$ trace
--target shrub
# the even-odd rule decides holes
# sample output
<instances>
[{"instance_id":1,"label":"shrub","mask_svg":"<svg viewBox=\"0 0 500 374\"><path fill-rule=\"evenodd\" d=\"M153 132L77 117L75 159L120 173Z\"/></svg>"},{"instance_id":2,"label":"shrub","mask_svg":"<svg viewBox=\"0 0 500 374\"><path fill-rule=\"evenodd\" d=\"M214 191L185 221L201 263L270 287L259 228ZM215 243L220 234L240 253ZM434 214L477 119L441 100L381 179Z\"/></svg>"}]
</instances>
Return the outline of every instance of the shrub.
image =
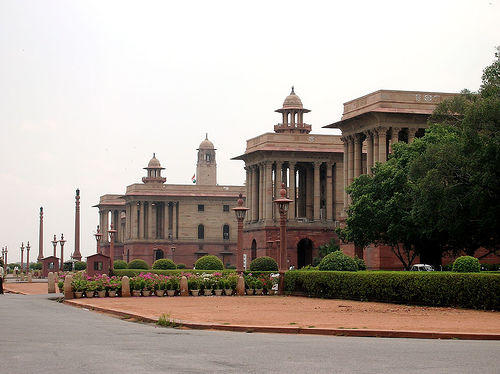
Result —
<instances>
[{"instance_id":1,"label":"shrub","mask_svg":"<svg viewBox=\"0 0 500 374\"><path fill-rule=\"evenodd\" d=\"M346 255L340 251L335 251L325 256L321 261L318 268L322 271L357 271L358 269L357 265L354 259Z\"/></svg>"},{"instance_id":2,"label":"shrub","mask_svg":"<svg viewBox=\"0 0 500 374\"><path fill-rule=\"evenodd\" d=\"M200 270L223 270L224 268L222 261L216 256L212 255L207 255L198 259L195 264L195 269Z\"/></svg>"},{"instance_id":3,"label":"shrub","mask_svg":"<svg viewBox=\"0 0 500 374\"><path fill-rule=\"evenodd\" d=\"M478 259L470 256L462 256L457 258L453 264L452 272L457 272L472 272L470 273L480 272L480 264Z\"/></svg>"},{"instance_id":4,"label":"shrub","mask_svg":"<svg viewBox=\"0 0 500 374\"><path fill-rule=\"evenodd\" d=\"M31 263L30 265L30 269L33 270L42 270L43 265L42 264L41 262L36 262L38 263Z\"/></svg>"},{"instance_id":5,"label":"shrub","mask_svg":"<svg viewBox=\"0 0 500 374\"><path fill-rule=\"evenodd\" d=\"M78 271L85 270L86 270L87 266L86 262L80 261L76 261L74 265L74 270Z\"/></svg>"},{"instance_id":6,"label":"shrub","mask_svg":"<svg viewBox=\"0 0 500 374\"><path fill-rule=\"evenodd\" d=\"M184 269L162 270L158 270L152 269L154 270L148 270L147 273L167 275L171 276L176 275L180 276L184 274L198 274L209 273L220 272L224 275L233 274L236 272L233 270L202 270ZM113 269L113 275L121 277L126 275L130 278L140 274L141 273L146 273L146 271L139 269Z\"/></svg>"},{"instance_id":7,"label":"shrub","mask_svg":"<svg viewBox=\"0 0 500 374\"><path fill-rule=\"evenodd\" d=\"M133 259L135 260L130 261L128 265L128 268L131 269L141 269L148 270L149 268L148 264L143 260L141 259Z\"/></svg>"},{"instance_id":8,"label":"shrub","mask_svg":"<svg viewBox=\"0 0 500 374\"><path fill-rule=\"evenodd\" d=\"M113 263L113 268L116 269L127 269L128 267L128 265L126 261L122 260L115 260Z\"/></svg>"},{"instance_id":9,"label":"shrub","mask_svg":"<svg viewBox=\"0 0 500 374\"><path fill-rule=\"evenodd\" d=\"M228 265L227 264L226 269L230 269L235 270L236 269L236 265Z\"/></svg>"},{"instance_id":10,"label":"shrub","mask_svg":"<svg viewBox=\"0 0 500 374\"><path fill-rule=\"evenodd\" d=\"M464 274L445 272L399 272L373 271L362 272L290 271L285 273L285 292L299 292L314 297L369 301L373 301L432 306L457 307L479 309L500 310L500 276L496 274Z\"/></svg>"},{"instance_id":11,"label":"shrub","mask_svg":"<svg viewBox=\"0 0 500 374\"><path fill-rule=\"evenodd\" d=\"M185 269L187 268L186 264L180 263L176 265L176 268L179 269Z\"/></svg>"},{"instance_id":12,"label":"shrub","mask_svg":"<svg viewBox=\"0 0 500 374\"><path fill-rule=\"evenodd\" d=\"M278 271L278 265L276 261L272 258L267 256L263 256L255 259L250 263L250 270L253 271Z\"/></svg>"},{"instance_id":13,"label":"shrub","mask_svg":"<svg viewBox=\"0 0 500 374\"><path fill-rule=\"evenodd\" d=\"M153 264L152 269L159 269L163 270L172 269L177 269L177 267L173 261L169 259L157 259Z\"/></svg>"},{"instance_id":14,"label":"shrub","mask_svg":"<svg viewBox=\"0 0 500 374\"><path fill-rule=\"evenodd\" d=\"M356 256L355 255L354 260L358 268L358 270L366 270L367 268L366 264L364 260Z\"/></svg>"},{"instance_id":15,"label":"shrub","mask_svg":"<svg viewBox=\"0 0 500 374\"><path fill-rule=\"evenodd\" d=\"M73 268L73 263L71 261L67 261L63 263L63 269L61 270L66 271L71 271L73 270L72 266Z\"/></svg>"},{"instance_id":16,"label":"shrub","mask_svg":"<svg viewBox=\"0 0 500 374\"><path fill-rule=\"evenodd\" d=\"M318 267L317 266L307 265L298 270L305 271L317 271L318 269Z\"/></svg>"}]
</instances>

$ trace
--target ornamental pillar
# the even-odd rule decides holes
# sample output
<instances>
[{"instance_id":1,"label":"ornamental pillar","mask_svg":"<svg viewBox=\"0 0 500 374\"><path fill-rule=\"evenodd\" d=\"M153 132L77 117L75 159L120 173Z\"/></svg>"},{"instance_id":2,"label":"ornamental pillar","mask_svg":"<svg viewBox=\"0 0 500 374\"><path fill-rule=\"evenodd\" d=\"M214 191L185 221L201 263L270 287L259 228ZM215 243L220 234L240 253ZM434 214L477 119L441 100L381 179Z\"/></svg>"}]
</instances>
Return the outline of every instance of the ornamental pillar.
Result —
<instances>
[{"instance_id":1,"label":"ornamental pillar","mask_svg":"<svg viewBox=\"0 0 500 374\"><path fill-rule=\"evenodd\" d=\"M362 133L358 133L354 135L354 178L355 178L359 177L362 173Z\"/></svg>"},{"instance_id":2,"label":"ornamental pillar","mask_svg":"<svg viewBox=\"0 0 500 374\"><path fill-rule=\"evenodd\" d=\"M313 163L314 171L314 175L313 200L313 204L314 208L313 209L314 215L313 217L315 221L319 221L320 219L320 169L322 162L315 162Z\"/></svg>"},{"instance_id":3,"label":"ornamental pillar","mask_svg":"<svg viewBox=\"0 0 500 374\"><path fill-rule=\"evenodd\" d=\"M371 169L373 166L373 133L369 130L365 132L367 145L367 174L371 175L372 174Z\"/></svg>"},{"instance_id":4,"label":"ornamental pillar","mask_svg":"<svg viewBox=\"0 0 500 374\"><path fill-rule=\"evenodd\" d=\"M348 163L349 149L349 145L348 138L344 136L340 138L343 142L344 147L343 152L343 196L344 210L348 209L347 208L347 196L346 192L345 192L348 185Z\"/></svg>"},{"instance_id":5,"label":"ornamental pillar","mask_svg":"<svg viewBox=\"0 0 500 374\"><path fill-rule=\"evenodd\" d=\"M332 163L328 162L326 164L326 217L324 217L328 220L333 220L333 190L332 167Z\"/></svg>"},{"instance_id":6,"label":"ornamental pillar","mask_svg":"<svg viewBox=\"0 0 500 374\"><path fill-rule=\"evenodd\" d=\"M409 128L408 131L408 144L412 143L415 137L416 133L418 130L418 128Z\"/></svg>"},{"instance_id":7,"label":"ornamental pillar","mask_svg":"<svg viewBox=\"0 0 500 374\"><path fill-rule=\"evenodd\" d=\"M379 156L378 161L382 163L386 161L387 159L387 148L386 144L387 136L387 129L388 128L382 127L378 129L379 149Z\"/></svg>"},{"instance_id":8,"label":"ornamental pillar","mask_svg":"<svg viewBox=\"0 0 500 374\"><path fill-rule=\"evenodd\" d=\"M290 182L289 191L289 197L292 201L289 206L288 218L292 220L296 218L296 190L295 169L296 163L294 162L289 162L289 178Z\"/></svg>"},{"instance_id":9,"label":"ornamental pillar","mask_svg":"<svg viewBox=\"0 0 500 374\"><path fill-rule=\"evenodd\" d=\"M391 135L390 148L389 150L392 155L393 151L393 145L399 141L398 135L400 130L400 128L396 127L392 127Z\"/></svg>"}]
</instances>

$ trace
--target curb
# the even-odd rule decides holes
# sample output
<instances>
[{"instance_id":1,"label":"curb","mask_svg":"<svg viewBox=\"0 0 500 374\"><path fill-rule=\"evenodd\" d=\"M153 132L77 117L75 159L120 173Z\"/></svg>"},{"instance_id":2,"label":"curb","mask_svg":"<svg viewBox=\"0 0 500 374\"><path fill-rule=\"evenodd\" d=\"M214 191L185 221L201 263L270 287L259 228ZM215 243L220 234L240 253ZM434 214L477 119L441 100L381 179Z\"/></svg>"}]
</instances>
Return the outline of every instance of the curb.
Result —
<instances>
[{"instance_id":1,"label":"curb","mask_svg":"<svg viewBox=\"0 0 500 374\"><path fill-rule=\"evenodd\" d=\"M199 323L179 320L175 319L183 328L201 330L211 330L254 333L274 333L297 334L332 336L367 337L390 338L438 339L482 340L500 340L500 334L447 332L423 331L395 330L341 329L292 327L284 326L265 326L243 325L226 325L207 323ZM138 314L130 313L79 303L69 300L64 300L64 304L105 313L121 317L130 317L135 318L139 321L151 323L157 323L158 318L145 317Z\"/></svg>"}]
</instances>

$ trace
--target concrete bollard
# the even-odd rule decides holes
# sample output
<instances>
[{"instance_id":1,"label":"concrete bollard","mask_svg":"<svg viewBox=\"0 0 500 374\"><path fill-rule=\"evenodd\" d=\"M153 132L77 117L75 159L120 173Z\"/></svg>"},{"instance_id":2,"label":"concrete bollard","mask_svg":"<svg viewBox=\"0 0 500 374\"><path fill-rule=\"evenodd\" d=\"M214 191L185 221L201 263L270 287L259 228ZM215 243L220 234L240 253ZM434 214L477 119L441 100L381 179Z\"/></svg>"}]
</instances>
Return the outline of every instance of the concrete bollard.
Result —
<instances>
[{"instance_id":1,"label":"concrete bollard","mask_svg":"<svg viewBox=\"0 0 500 374\"><path fill-rule=\"evenodd\" d=\"M131 296L130 291L130 281L128 276L123 276L121 282L121 293L122 297L129 297Z\"/></svg>"},{"instance_id":2,"label":"concrete bollard","mask_svg":"<svg viewBox=\"0 0 500 374\"><path fill-rule=\"evenodd\" d=\"M182 276L180 282L180 295L183 296L189 296L188 282L186 276Z\"/></svg>"},{"instance_id":3,"label":"concrete bollard","mask_svg":"<svg viewBox=\"0 0 500 374\"><path fill-rule=\"evenodd\" d=\"M55 277L53 272L49 272L48 275L48 293L55 293L55 280L54 282Z\"/></svg>"},{"instance_id":4,"label":"concrete bollard","mask_svg":"<svg viewBox=\"0 0 500 374\"><path fill-rule=\"evenodd\" d=\"M72 277L71 275L67 275L64 280L64 287L63 285L64 291L64 297L66 300L71 299L73 298L72 283Z\"/></svg>"},{"instance_id":5,"label":"concrete bollard","mask_svg":"<svg viewBox=\"0 0 500 374\"><path fill-rule=\"evenodd\" d=\"M32 283L32 273L30 272L29 271L27 277L28 283Z\"/></svg>"},{"instance_id":6,"label":"concrete bollard","mask_svg":"<svg viewBox=\"0 0 500 374\"><path fill-rule=\"evenodd\" d=\"M241 274L238 279L236 290L238 296L244 296L245 294L245 281L243 276Z\"/></svg>"}]
</instances>

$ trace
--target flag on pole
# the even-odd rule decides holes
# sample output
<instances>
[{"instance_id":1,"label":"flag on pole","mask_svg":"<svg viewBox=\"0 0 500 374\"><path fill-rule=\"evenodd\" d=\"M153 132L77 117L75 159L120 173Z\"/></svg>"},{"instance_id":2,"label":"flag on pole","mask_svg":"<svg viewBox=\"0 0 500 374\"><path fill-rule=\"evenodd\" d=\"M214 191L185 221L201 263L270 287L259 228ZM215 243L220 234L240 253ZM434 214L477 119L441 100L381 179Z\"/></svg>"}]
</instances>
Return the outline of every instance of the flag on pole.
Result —
<instances>
[{"instance_id":1,"label":"flag on pole","mask_svg":"<svg viewBox=\"0 0 500 374\"><path fill-rule=\"evenodd\" d=\"M194 174L191 179L192 183L196 183L196 181L195 174Z\"/></svg>"}]
</instances>

